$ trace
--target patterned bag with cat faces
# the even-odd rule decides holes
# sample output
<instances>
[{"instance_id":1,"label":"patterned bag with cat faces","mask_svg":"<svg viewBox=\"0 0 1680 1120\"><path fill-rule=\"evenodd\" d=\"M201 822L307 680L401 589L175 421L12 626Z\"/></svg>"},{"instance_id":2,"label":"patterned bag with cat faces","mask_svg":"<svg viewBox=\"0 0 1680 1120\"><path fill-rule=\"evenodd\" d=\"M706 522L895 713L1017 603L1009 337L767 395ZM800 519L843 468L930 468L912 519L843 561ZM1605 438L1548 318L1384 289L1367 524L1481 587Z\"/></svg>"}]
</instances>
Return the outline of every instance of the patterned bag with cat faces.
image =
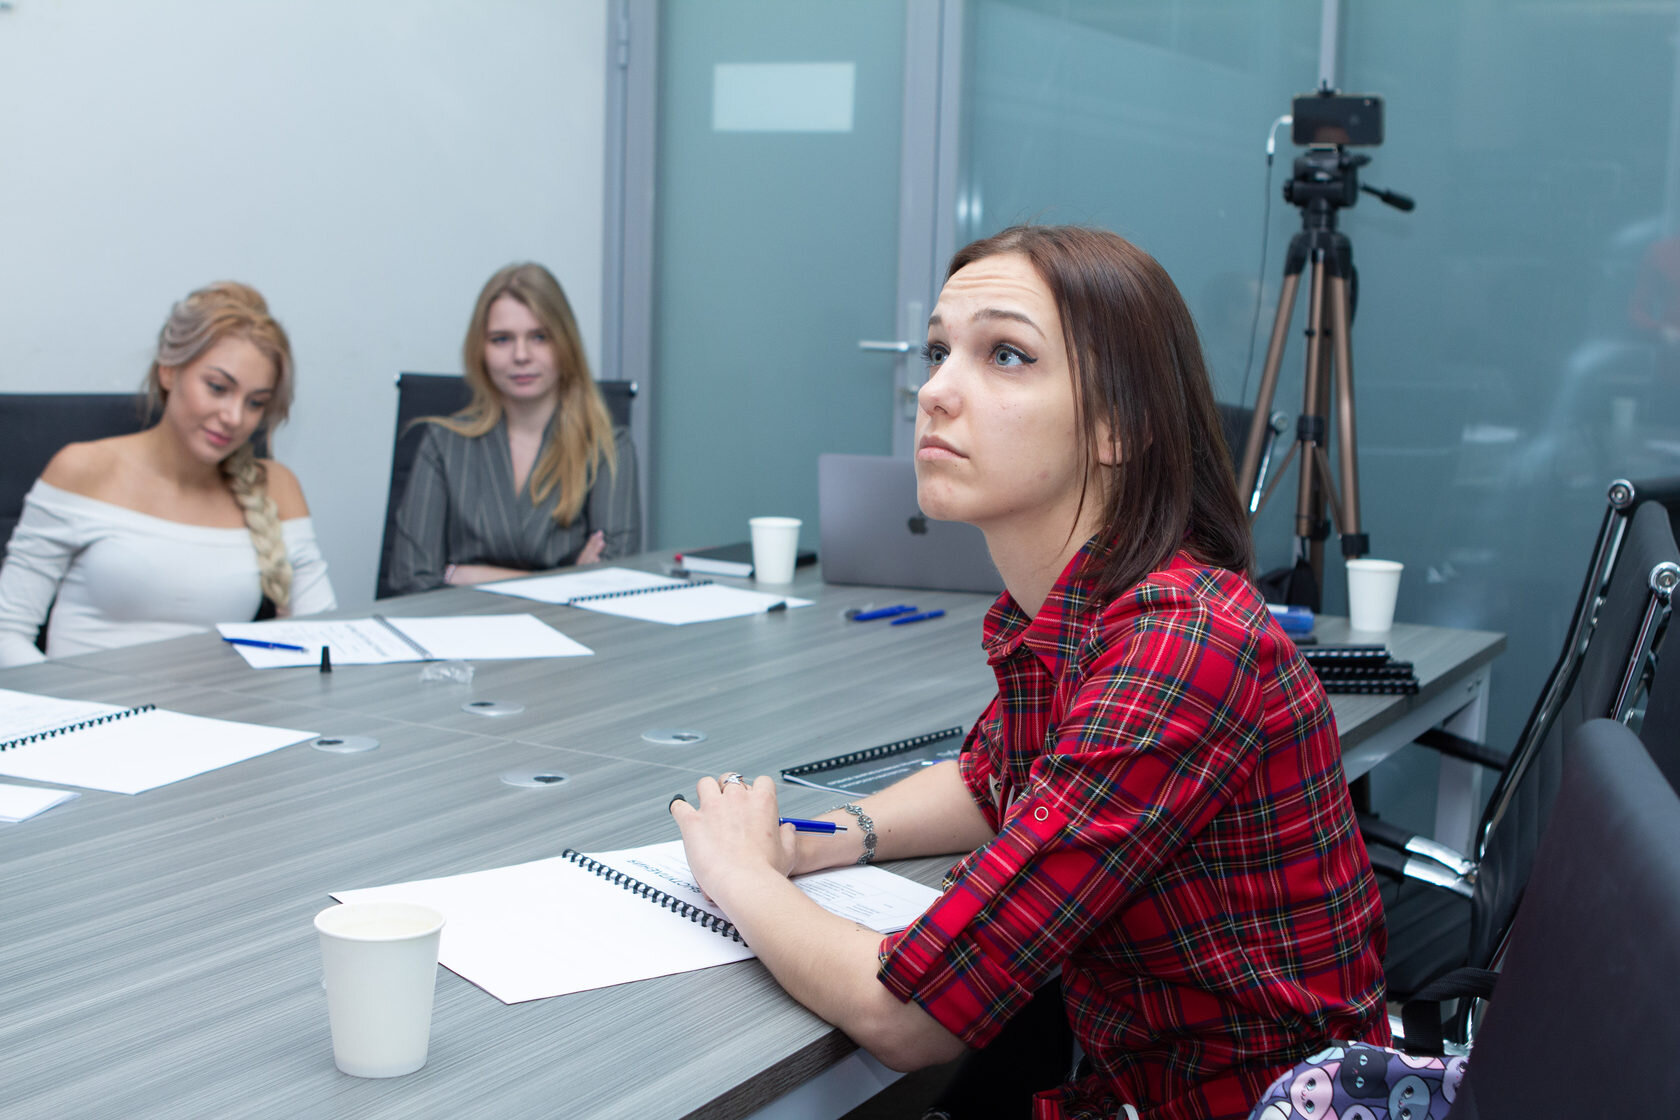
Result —
<instances>
[{"instance_id":1,"label":"patterned bag with cat faces","mask_svg":"<svg viewBox=\"0 0 1680 1120\"><path fill-rule=\"evenodd\" d=\"M1466 1058L1414 1056L1390 1049L1358 1044L1330 1047L1298 1064L1271 1085L1251 1113L1250 1120L1442 1120L1452 1106L1465 1073Z\"/></svg>"}]
</instances>

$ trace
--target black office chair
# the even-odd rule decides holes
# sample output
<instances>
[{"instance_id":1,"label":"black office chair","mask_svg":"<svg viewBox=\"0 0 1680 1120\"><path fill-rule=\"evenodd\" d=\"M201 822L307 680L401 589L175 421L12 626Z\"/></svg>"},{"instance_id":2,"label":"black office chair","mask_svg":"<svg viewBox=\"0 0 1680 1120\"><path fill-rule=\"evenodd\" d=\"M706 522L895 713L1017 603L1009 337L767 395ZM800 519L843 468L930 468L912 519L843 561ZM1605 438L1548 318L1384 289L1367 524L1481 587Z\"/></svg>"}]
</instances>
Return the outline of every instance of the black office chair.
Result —
<instances>
[{"instance_id":1,"label":"black office chair","mask_svg":"<svg viewBox=\"0 0 1680 1120\"><path fill-rule=\"evenodd\" d=\"M1463 1077L1446 1115L1451 1120L1533 1120L1537 1118L1665 1115L1680 1101L1680 1064L1673 1060L1680 1036L1667 994L1680 990L1680 848L1680 801L1628 728L1612 720L1592 720L1579 727L1568 743L1558 798L1534 859L1531 881L1511 929L1509 948L1492 988ZM1380 1097L1401 1087L1385 1085ZM1269 1115L1258 1108L1250 1120Z\"/></svg>"},{"instance_id":2,"label":"black office chair","mask_svg":"<svg viewBox=\"0 0 1680 1120\"><path fill-rule=\"evenodd\" d=\"M1680 583L1680 557L1664 506L1648 501L1615 534L1615 562L1602 600L1593 591L1598 569L1592 568L1582 602L1588 609L1583 646L1567 645L1555 682L1549 680L1524 732L1501 772L1468 856L1367 819L1362 822L1372 860L1382 880L1390 947L1385 963L1390 998L1406 1000L1444 974L1460 967L1487 969L1499 957L1559 789L1566 738L1590 718L1626 718L1647 686L1669 617L1673 592ZM1448 1032L1463 1039L1469 1027L1459 1008Z\"/></svg>"},{"instance_id":3,"label":"black office chair","mask_svg":"<svg viewBox=\"0 0 1680 1120\"><path fill-rule=\"evenodd\" d=\"M1240 471L1254 413L1254 408L1238 404L1218 403L1226 445L1232 459L1234 471ZM1249 494L1240 496L1251 516L1257 511L1278 439L1288 428L1288 417L1283 411L1272 412L1265 434L1265 442L1262 450L1253 490Z\"/></svg>"},{"instance_id":4,"label":"black office chair","mask_svg":"<svg viewBox=\"0 0 1680 1120\"><path fill-rule=\"evenodd\" d=\"M144 398L132 394L0 394L0 559L4 559L5 549L22 511L25 495L55 453L67 444L135 432L145 427Z\"/></svg>"},{"instance_id":5,"label":"black office chair","mask_svg":"<svg viewBox=\"0 0 1680 1120\"><path fill-rule=\"evenodd\" d=\"M139 432L150 425L146 401L142 394L65 394L0 394L0 563L4 559L28 492L53 456L66 445ZM266 436L260 432L255 442L258 455L266 455ZM35 643L45 651L44 626Z\"/></svg>"},{"instance_id":6,"label":"black office chair","mask_svg":"<svg viewBox=\"0 0 1680 1120\"><path fill-rule=\"evenodd\" d=\"M1510 944L1452 1116L1500 1120L1511 1117L1663 1114L1680 1101L1680 1065L1672 1060L1680 1037L1666 994L1680 990L1680 848L1680 797L1664 782L1630 730L1610 720L1584 723L1572 739L1553 816L1536 854L1532 881L1511 931Z\"/></svg>"},{"instance_id":7,"label":"black office chair","mask_svg":"<svg viewBox=\"0 0 1680 1120\"><path fill-rule=\"evenodd\" d=\"M392 462L376 592L377 598L388 598L398 593L388 582L391 552L394 546L395 520L398 504L405 490L424 429L414 421L423 416L447 416L463 408L470 400L470 392L462 376L418 373L400 373L396 379L398 405ZM629 427L632 401L639 391L636 381L597 381L597 385L615 427Z\"/></svg>"},{"instance_id":8,"label":"black office chair","mask_svg":"<svg viewBox=\"0 0 1680 1120\"><path fill-rule=\"evenodd\" d=\"M1655 501L1668 512L1671 524L1680 511L1680 476L1633 482L1623 479L1614 480L1607 489L1607 506L1560 654L1546 681L1515 748L1508 756L1437 728L1426 732L1415 741L1419 744L1498 772L1514 762L1520 764L1537 746L1556 715L1564 693L1577 672L1605 598L1631 520L1641 505ZM1395 843L1391 835L1385 842Z\"/></svg>"},{"instance_id":9,"label":"black office chair","mask_svg":"<svg viewBox=\"0 0 1680 1120\"><path fill-rule=\"evenodd\" d=\"M149 425L144 398L138 394L6 394L0 394L0 559L4 558L6 547L22 511L24 497L54 455L65 445L137 432ZM265 443L259 436L258 454L264 454Z\"/></svg>"}]
</instances>

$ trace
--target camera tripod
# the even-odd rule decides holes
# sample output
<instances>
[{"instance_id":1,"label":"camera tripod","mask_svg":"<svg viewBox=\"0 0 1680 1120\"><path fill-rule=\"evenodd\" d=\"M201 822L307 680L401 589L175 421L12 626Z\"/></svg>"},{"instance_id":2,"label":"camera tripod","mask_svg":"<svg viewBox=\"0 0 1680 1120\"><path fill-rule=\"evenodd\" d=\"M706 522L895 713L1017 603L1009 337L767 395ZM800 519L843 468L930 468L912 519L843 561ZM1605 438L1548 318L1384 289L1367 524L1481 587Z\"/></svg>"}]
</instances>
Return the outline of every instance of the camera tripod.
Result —
<instances>
[{"instance_id":1,"label":"camera tripod","mask_svg":"<svg viewBox=\"0 0 1680 1120\"><path fill-rule=\"evenodd\" d=\"M1292 586L1288 601L1320 609L1324 544L1330 529L1325 507L1333 514L1344 557L1361 557L1369 551L1369 536L1361 527L1351 337L1357 282L1350 239L1337 230L1337 210L1354 204L1361 189L1404 211L1414 208L1412 200L1396 193L1358 185L1357 168L1370 161L1368 156L1347 154L1341 147L1313 147L1294 161L1294 177L1283 185L1284 198L1302 209L1303 228L1290 240L1279 299L1239 476L1239 493L1252 494L1302 273L1309 272L1303 405L1297 420L1295 441L1253 512L1257 516L1298 454L1300 458L1295 524L1297 571L1304 560L1311 567L1311 588ZM1332 470L1328 448L1331 405L1335 407L1337 471Z\"/></svg>"}]
</instances>

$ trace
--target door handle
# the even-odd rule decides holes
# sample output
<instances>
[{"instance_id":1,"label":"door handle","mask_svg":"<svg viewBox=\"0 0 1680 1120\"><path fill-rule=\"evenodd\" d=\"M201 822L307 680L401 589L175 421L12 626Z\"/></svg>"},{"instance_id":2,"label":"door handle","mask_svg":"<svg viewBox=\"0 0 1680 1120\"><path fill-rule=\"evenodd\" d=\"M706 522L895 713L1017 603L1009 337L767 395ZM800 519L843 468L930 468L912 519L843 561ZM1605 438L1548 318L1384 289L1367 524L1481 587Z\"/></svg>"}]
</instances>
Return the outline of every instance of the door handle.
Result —
<instances>
[{"instance_id":1,"label":"door handle","mask_svg":"<svg viewBox=\"0 0 1680 1120\"><path fill-rule=\"evenodd\" d=\"M858 345L860 350L873 352L904 353L910 353L916 348L916 344L908 341L899 340L895 341L867 340L859 340Z\"/></svg>"}]
</instances>

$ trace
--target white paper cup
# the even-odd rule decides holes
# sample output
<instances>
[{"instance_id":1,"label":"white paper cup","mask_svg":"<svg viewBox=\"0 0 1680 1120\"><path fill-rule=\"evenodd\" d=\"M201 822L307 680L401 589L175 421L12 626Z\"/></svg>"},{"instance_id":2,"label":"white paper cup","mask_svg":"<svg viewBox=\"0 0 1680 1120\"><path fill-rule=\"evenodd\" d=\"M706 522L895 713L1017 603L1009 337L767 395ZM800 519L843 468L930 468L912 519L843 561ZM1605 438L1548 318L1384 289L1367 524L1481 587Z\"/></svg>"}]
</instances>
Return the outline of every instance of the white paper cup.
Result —
<instances>
[{"instance_id":1,"label":"white paper cup","mask_svg":"<svg viewBox=\"0 0 1680 1120\"><path fill-rule=\"evenodd\" d=\"M1372 632L1386 632L1392 625L1403 563L1393 561L1360 558L1347 560L1349 618L1351 629Z\"/></svg>"},{"instance_id":2,"label":"white paper cup","mask_svg":"<svg viewBox=\"0 0 1680 1120\"><path fill-rule=\"evenodd\" d=\"M750 517L749 522L751 534L755 580L765 583L786 584L793 580L801 520L796 517Z\"/></svg>"},{"instance_id":3,"label":"white paper cup","mask_svg":"<svg viewBox=\"0 0 1680 1120\"><path fill-rule=\"evenodd\" d=\"M430 907L400 902L370 902L333 906L316 915L315 926L319 932L335 1061L340 1071L360 1077L379 1078L402 1076L422 1068L427 1057L443 915Z\"/></svg>"}]
</instances>

